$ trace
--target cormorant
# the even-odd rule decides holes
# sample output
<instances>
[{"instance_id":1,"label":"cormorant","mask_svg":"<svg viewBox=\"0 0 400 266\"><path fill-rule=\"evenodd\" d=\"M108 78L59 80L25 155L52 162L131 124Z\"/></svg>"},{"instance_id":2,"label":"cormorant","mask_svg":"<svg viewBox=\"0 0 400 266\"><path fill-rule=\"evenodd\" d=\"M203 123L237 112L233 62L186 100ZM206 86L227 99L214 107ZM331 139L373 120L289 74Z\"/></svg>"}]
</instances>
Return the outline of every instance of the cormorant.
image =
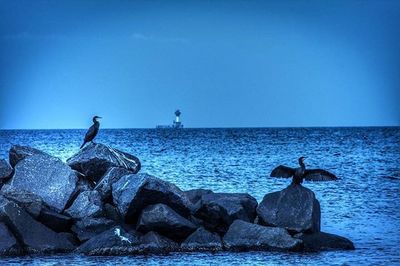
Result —
<instances>
[{"instance_id":1,"label":"cormorant","mask_svg":"<svg viewBox=\"0 0 400 266\"><path fill-rule=\"evenodd\" d=\"M335 175L325 170L321 169L306 169L304 162L305 157L301 157L298 159L300 167L296 168L286 167L288 166L281 165L277 167L271 172L270 177L277 177L288 178L292 177L292 184L301 184L304 179L312 181L329 181L339 179Z\"/></svg>"},{"instance_id":2,"label":"cormorant","mask_svg":"<svg viewBox=\"0 0 400 266\"><path fill-rule=\"evenodd\" d=\"M82 149L84 145L88 142L92 142L93 140L96 136L99 130L100 123L96 120L102 118L98 116L94 116L92 120L93 120L93 124L88 130L85 136L84 141L80 148L81 149Z\"/></svg>"}]
</instances>

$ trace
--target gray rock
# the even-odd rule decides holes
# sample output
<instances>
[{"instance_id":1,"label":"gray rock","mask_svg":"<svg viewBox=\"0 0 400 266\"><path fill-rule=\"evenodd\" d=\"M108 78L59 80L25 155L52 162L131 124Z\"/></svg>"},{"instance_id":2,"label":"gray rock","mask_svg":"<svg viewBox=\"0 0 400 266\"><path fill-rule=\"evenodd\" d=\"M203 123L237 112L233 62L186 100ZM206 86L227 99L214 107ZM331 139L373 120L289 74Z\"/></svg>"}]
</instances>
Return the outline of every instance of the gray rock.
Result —
<instances>
[{"instance_id":1,"label":"gray rock","mask_svg":"<svg viewBox=\"0 0 400 266\"><path fill-rule=\"evenodd\" d=\"M118 255L125 254L129 253L129 249L136 245L140 245L140 236L138 233L137 235L129 234L122 228L118 226L116 226L95 236L77 248L76 251L78 253L82 253L88 255Z\"/></svg>"},{"instance_id":2,"label":"gray rock","mask_svg":"<svg viewBox=\"0 0 400 266\"><path fill-rule=\"evenodd\" d=\"M82 191L78 196L73 203L72 206L65 210L65 213L69 215L73 218L77 220L89 217L98 217L103 214L102 203L100 195L97 191Z\"/></svg>"},{"instance_id":3,"label":"gray rock","mask_svg":"<svg viewBox=\"0 0 400 266\"><path fill-rule=\"evenodd\" d=\"M191 189L193 190L188 190L184 192L190 201L194 204L196 204L201 198L204 195L213 193L213 191L212 190L204 189Z\"/></svg>"},{"instance_id":4,"label":"gray rock","mask_svg":"<svg viewBox=\"0 0 400 266\"><path fill-rule=\"evenodd\" d=\"M142 235L140 247L138 250L138 253L166 253L170 252L177 251L179 250L179 246L177 243L170 239L157 233L157 232L150 231L143 236Z\"/></svg>"},{"instance_id":5,"label":"gray rock","mask_svg":"<svg viewBox=\"0 0 400 266\"><path fill-rule=\"evenodd\" d=\"M108 169L112 167L121 167L136 173L140 170L141 164L138 158L134 156L129 154L107 146L103 144L98 144L90 143L82 149L76 154L67 160L67 163L74 169L83 174L88 178L96 182L98 182Z\"/></svg>"},{"instance_id":6,"label":"gray rock","mask_svg":"<svg viewBox=\"0 0 400 266\"><path fill-rule=\"evenodd\" d=\"M348 239L341 236L336 235L322 232L318 232L310 234L301 233L294 236L303 241L304 245L305 251L318 251L339 250L354 250L355 248L353 242Z\"/></svg>"},{"instance_id":7,"label":"gray rock","mask_svg":"<svg viewBox=\"0 0 400 266\"><path fill-rule=\"evenodd\" d=\"M10 178L13 172L13 169L6 160L2 159L0 159L0 186L6 181Z\"/></svg>"},{"instance_id":8,"label":"gray rock","mask_svg":"<svg viewBox=\"0 0 400 266\"><path fill-rule=\"evenodd\" d=\"M236 220L231 225L229 229L223 238L224 247L230 250L239 251L262 250L296 251L302 250L303 244L301 240L291 237L285 229L274 227L267 227L256 224L249 223L241 220Z\"/></svg>"},{"instance_id":9,"label":"gray rock","mask_svg":"<svg viewBox=\"0 0 400 266\"><path fill-rule=\"evenodd\" d=\"M3 198L0 201L0 221L4 222L18 240L18 241L24 245L24 248L27 253L41 253L67 252L75 248L73 244L66 238L60 235L33 219L31 216L15 203Z\"/></svg>"},{"instance_id":10,"label":"gray rock","mask_svg":"<svg viewBox=\"0 0 400 266\"><path fill-rule=\"evenodd\" d=\"M10 256L21 255L23 252L17 241L13 235L7 227L3 222L0 222L0 256Z\"/></svg>"},{"instance_id":11,"label":"gray rock","mask_svg":"<svg viewBox=\"0 0 400 266\"><path fill-rule=\"evenodd\" d=\"M130 175L125 175L112 185L112 192L114 205L117 206L119 211L128 223L134 223L143 208L149 205L160 203L168 205L181 215L185 217L189 216L192 204L186 196L178 187L173 184L147 174L134 174Z\"/></svg>"},{"instance_id":12,"label":"gray rock","mask_svg":"<svg viewBox=\"0 0 400 266\"><path fill-rule=\"evenodd\" d=\"M111 196L112 198L112 184L119 180L122 176L130 174L132 174L132 171L130 171L124 168L118 167L110 167L106 172L100 180L95 187L95 189L99 192L101 196L104 201L112 201Z\"/></svg>"},{"instance_id":13,"label":"gray rock","mask_svg":"<svg viewBox=\"0 0 400 266\"><path fill-rule=\"evenodd\" d=\"M58 213L50 210L42 209L37 219L39 221L46 226L56 232L65 232L70 230L73 221L71 217L61 214Z\"/></svg>"},{"instance_id":14,"label":"gray rock","mask_svg":"<svg viewBox=\"0 0 400 266\"><path fill-rule=\"evenodd\" d=\"M200 227L185 240L181 245L181 249L185 251L221 251L223 248L223 246L221 238L217 233L213 233L201 227Z\"/></svg>"},{"instance_id":15,"label":"gray rock","mask_svg":"<svg viewBox=\"0 0 400 266\"><path fill-rule=\"evenodd\" d=\"M181 216L168 206L164 204L155 204L147 207L143 210L138 221L137 226L137 230L145 233L151 231L155 231L174 240L179 240L184 239L198 228L190 221Z\"/></svg>"},{"instance_id":16,"label":"gray rock","mask_svg":"<svg viewBox=\"0 0 400 266\"><path fill-rule=\"evenodd\" d=\"M281 191L270 193L265 195L264 198L257 208L257 212L260 224L285 228L291 232L320 232L320 222L321 216L320 209L320 205L314 194L311 190L299 185L291 185Z\"/></svg>"},{"instance_id":17,"label":"gray rock","mask_svg":"<svg viewBox=\"0 0 400 266\"><path fill-rule=\"evenodd\" d=\"M15 167L18 162L24 159L29 156L36 155L43 155L50 156L50 155L44 152L34 148L27 146L13 145L9 151L9 160L11 167Z\"/></svg>"},{"instance_id":18,"label":"gray rock","mask_svg":"<svg viewBox=\"0 0 400 266\"><path fill-rule=\"evenodd\" d=\"M82 220L78 221L72 226L71 231L75 233L79 241L83 242L115 226L116 225L114 221L104 218L87 218Z\"/></svg>"},{"instance_id":19,"label":"gray rock","mask_svg":"<svg viewBox=\"0 0 400 266\"><path fill-rule=\"evenodd\" d=\"M15 172L13 178L9 181L9 185L13 188L30 192L40 196L46 204L60 212L63 210L75 189L77 177L74 171L67 165L57 158L46 155L33 155L27 157L18 163L15 168Z\"/></svg>"},{"instance_id":20,"label":"gray rock","mask_svg":"<svg viewBox=\"0 0 400 266\"><path fill-rule=\"evenodd\" d=\"M42 199L34 193L18 189L9 185L4 185L0 191L1 195L10 200L16 203L21 207L27 211L32 217L37 218L40 214L40 213L45 206Z\"/></svg>"},{"instance_id":21,"label":"gray rock","mask_svg":"<svg viewBox=\"0 0 400 266\"><path fill-rule=\"evenodd\" d=\"M257 200L248 194L240 193L212 193L203 195L196 205L197 208L194 214L197 217L203 220L203 224L207 229L221 233L225 233L234 220L239 219L249 222L253 222L256 216Z\"/></svg>"}]
</instances>

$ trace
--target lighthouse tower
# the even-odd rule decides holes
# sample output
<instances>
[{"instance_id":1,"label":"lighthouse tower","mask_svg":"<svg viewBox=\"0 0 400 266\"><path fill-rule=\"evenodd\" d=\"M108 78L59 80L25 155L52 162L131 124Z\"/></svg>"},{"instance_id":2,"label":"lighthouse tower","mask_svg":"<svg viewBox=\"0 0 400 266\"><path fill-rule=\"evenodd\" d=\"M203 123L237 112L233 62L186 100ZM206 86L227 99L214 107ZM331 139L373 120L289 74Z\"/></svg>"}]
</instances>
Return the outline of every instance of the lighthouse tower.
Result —
<instances>
[{"instance_id":1,"label":"lighthouse tower","mask_svg":"<svg viewBox=\"0 0 400 266\"><path fill-rule=\"evenodd\" d=\"M176 116L174 121L173 122L173 128L183 128L183 124L180 121L180 117L181 113L179 109L175 111L175 116Z\"/></svg>"}]
</instances>

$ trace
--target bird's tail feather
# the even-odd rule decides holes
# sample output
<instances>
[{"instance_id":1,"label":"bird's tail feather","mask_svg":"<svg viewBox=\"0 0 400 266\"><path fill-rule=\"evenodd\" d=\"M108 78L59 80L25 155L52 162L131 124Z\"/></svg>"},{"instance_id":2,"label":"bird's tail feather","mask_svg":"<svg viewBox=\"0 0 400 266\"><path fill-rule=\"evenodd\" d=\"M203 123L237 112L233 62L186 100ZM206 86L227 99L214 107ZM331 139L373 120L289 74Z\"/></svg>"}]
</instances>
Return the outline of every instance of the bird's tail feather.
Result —
<instances>
[{"instance_id":1,"label":"bird's tail feather","mask_svg":"<svg viewBox=\"0 0 400 266\"><path fill-rule=\"evenodd\" d=\"M80 149L84 148L82 147L87 143L85 142L84 141L80 148Z\"/></svg>"}]
</instances>

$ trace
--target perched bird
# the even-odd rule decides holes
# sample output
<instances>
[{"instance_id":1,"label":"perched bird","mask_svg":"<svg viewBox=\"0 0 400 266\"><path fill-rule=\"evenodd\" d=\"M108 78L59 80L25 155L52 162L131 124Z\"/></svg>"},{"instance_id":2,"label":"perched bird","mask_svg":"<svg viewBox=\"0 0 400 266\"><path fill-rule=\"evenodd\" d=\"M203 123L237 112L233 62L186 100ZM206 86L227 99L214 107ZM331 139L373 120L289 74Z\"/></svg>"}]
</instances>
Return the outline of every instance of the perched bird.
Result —
<instances>
[{"instance_id":1,"label":"perched bird","mask_svg":"<svg viewBox=\"0 0 400 266\"><path fill-rule=\"evenodd\" d=\"M85 136L84 141L80 148L81 150L87 142L92 142L93 140L96 136L99 130L100 124L98 120L99 119L101 119L102 118L98 116L94 116L92 120L93 120L93 124L88 130Z\"/></svg>"},{"instance_id":2,"label":"perched bird","mask_svg":"<svg viewBox=\"0 0 400 266\"><path fill-rule=\"evenodd\" d=\"M281 165L277 167L271 172L270 176L273 177L289 178L292 177L292 184L301 184L304 179L312 181L330 181L339 179L335 175L325 170L321 169L306 169L304 162L305 157L301 157L298 159L300 167L296 168L286 167L288 166Z\"/></svg>"}]
</instances>

